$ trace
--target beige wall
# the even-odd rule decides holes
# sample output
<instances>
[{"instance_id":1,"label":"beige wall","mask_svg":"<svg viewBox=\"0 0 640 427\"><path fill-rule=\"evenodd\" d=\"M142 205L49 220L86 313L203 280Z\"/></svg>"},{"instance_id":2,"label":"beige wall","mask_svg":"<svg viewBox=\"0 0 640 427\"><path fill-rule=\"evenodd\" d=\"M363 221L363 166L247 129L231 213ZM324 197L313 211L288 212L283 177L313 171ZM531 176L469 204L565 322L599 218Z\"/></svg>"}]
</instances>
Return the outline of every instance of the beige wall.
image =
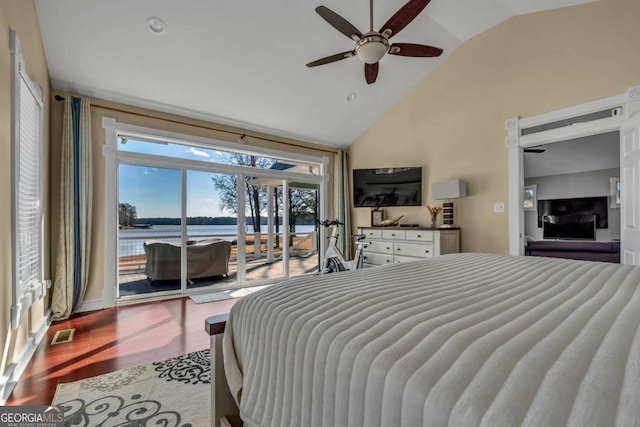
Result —
<instances>
[{"instance_id":1,"label":"beige wall","mask_svg":"<svg viewBox=\"0 0 640 427\"><path fill-rule=\"evenodd\" d=\"M462 250L508 254L508 212L496 215L492 211L494 202L508 202L508 162L503 121L514 116L526 117L622 93L629 87L640 84L640 62L637 21L640 16L640 0L602 0L595 3L516 17L464 43L379 121L351 145L349 152L352 168L411 166L423 166L425 204L441 205L442 201L430 200L431 184L438 181L459 178L467 180L469 197L454 200L456 223L462 227ZM406 222L415 222L426 226L429 222L426 208L388 208L387 216L405 215ZM366 208L353 209L354 225L369 225L370 212Z\"/></svg>"},{"instance_id":2,"label":"beige wall","mask_svg":"<svg viewBox=\"0 0 640 427\"><path fill-rule=\"evenodd\" d=\"M328 156L333 163L333 151L327 148L284 138L279 138L268 135L244 131L226 126L200 121L98 99L90 98L92 105L91 112L92 122L93 166L94 193L92 247L89 282L84 301L103 300L105 262L104 248L105 242L104 230L105 226L105 159L102 154L102 146L105 142L105 134L102 125L102 117L114 118L119 122L168 131L232 142L236 142L239 136L207 129L213 128L248 134L247 143L241 147L245 148L253 146L316 156ZM60 182L60 164L63 102L52 103L52 153L52 169L51 178L52 182ZM52 224L57 224L59 220L59 201L60 189L56 185L52 190ZM57 235L52 238L52 260L55 260L57 245ZM265 141L251 136L260 136L280 142ZM329 194L329 202L333 201L332 194ZM328 170L333 171L331 162Z\"/></svg>"},{"instance_id":3,"label":"beige wall","mask_svg":"<svg viewBox=\"0 0 640 427\"><path fill-rule=\"evenodd\" d=\"M21 350L24 341L43 317L45 306L42 301L37 302L24 316L21 326L17 331L10 328L10 308L12 297L12 282L11 265L12 261L11 236L11 73L11 55L9 49L9 30L13 29L17 33L30 78L37 81L43 91L45 116L44 131L45 150L44 173L46 178L49 171L48 165L49 153L49 110L50 82L37 18L33 1L0 1L0 217L0 290L0 300L4 302L0 306L0 329L3 338L0 344L3 356L0 375L5 372L6 364L11 363ZM49 242L49 209L45 211L45 253L48 254ZM49 268L48 257L45 257L45 277L49 278ZM45 206L48 206L49 195L47 190L45 197Z\"/></svg>"}]
</instances>

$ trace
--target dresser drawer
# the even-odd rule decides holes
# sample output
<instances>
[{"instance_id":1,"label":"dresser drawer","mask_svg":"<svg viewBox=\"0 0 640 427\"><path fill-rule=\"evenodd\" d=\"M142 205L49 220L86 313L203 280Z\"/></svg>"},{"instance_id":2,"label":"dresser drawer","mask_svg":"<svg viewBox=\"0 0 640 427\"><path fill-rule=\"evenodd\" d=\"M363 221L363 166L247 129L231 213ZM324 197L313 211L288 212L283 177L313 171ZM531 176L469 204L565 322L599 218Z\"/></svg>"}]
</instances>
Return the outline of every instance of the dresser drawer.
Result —
<instances>
[{"instance_id":1,"label":"dresser drawer","mask_svg":"<svg viewBox=\"0 0 640 427\"><path fill-rule=\"evenodd\" d=\"M434 239L434 231L428 230L406 230L406 240L427 241L432 242Z\"/></svg>"},{"instance_id":2,"label":"dresser drawer","mask_svg":"<svg viewBox=\"0 0 640 427\"><path fill-rule=\"evenodd\" d=\"M382 230L366 229L361 229L361 234L365 234L367 237L372 238L382 238Z\"/></svg>"},{"instance_id":3,"label":"dresser drawer","mask_svg":"<svg viewBox=\"0 0 640 427\"><path fill-rule=\"evenodd\" d=\"M418 261L426 259L424 258L412 257L404 256L400 256L396 255L395 257L394 255L394 263L400 263Z\"/></svg>"},{"instance_id":4,"label":"dresser drawer","mask_svg":"<svg viewBox=\"0 0 640 427\"><path fill-rule=\"evenodd\" d=\"M365 253L373 252L380 253L393 254L393 241L388 241L372 240L368 246L364 249Z\"/></svg>"},{"instance_id":5,"label":"dresser drawer","mask_svg":"<svg viewBox=\"0 0 640 427\"><path fill-rule=\"evenodd\" d=\"M402 243L398 242L394 244L394 254L402 256L423 257L422 258L434 256L434 249L432 244Z\"/></svg>"},{"instance_id":6,"label":"dresser drawer","mask_svg":"<svg viewBox=\"0 0 640 427\"><path fill-rule=\"evenodd\" d=\"M404 230L382 230L382 238L387 239L401 240L405 240L406 235Z\"/></svg>"},{"instance_id":7,"label":"dresser drawer","mask_svg":"<svg viewBox=\"0 0 640 427\"><path fill-rule=\"evenodd\" d=\"M369 264L378 265L391 264L393 261L393 255L389 254L369 253L368 252L363 255L365 256L364 263Z\"/></svg>"}]
</instances>

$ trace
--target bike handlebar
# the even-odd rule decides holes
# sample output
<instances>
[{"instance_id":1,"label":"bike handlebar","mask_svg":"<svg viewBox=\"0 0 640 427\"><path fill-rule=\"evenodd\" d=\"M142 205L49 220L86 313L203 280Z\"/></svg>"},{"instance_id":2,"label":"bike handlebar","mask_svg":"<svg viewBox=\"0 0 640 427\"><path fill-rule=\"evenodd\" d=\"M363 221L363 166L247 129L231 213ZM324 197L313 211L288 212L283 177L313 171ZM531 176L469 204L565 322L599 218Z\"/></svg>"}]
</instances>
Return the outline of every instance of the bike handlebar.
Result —
<instances>
[{"instance_id":1,"label":"bike handlebar","mask_svg":"<svg viewBox=\"0 0 640 427\"><path fill-rule=\"evenodd\" d=\"M327 227L335 225L344 225L344 223L342 223L336 219L330 221L329 220L325 220L323 221L317 220L317 223L322 226Z\"/></svg>"}]
</instances>

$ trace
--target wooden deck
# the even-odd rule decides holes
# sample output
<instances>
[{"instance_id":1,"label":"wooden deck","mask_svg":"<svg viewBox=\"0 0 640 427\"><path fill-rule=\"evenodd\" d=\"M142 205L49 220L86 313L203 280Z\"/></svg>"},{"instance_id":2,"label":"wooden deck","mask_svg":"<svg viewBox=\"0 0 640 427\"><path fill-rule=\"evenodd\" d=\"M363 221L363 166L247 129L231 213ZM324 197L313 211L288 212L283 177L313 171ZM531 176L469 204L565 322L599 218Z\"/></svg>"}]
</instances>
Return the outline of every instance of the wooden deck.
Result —
<instances>
[{"instance_id":1,"label":"wooden deck","mask_svg":"<svg viewBox=\"0 0 640 427\"><path fill-rule=\"evenodd\" d=\"M126 297L160 292L177 291L181 288L179 280L161 281L150 281L144 273L144 255L141 260L136 260L135 265L128 259L124 267L121 263L119 277L120 297ZM258 260L247 260L246 265L246 286L252 286L252 282L260 280L276 279L282 277L283 266L281 260L277 260L272 263L268 263L263 259ZM230 274L226 277L216 277L192 280L187 285L189 289L201 287L211 287L215 289L226 289L238 286L237 277L237 264L233 261L229 266ZM305 257L294 257L289 259L289 273L290 277L313 272L317 270L318 257L316 253Z\"/></svg>"}]
</instances>

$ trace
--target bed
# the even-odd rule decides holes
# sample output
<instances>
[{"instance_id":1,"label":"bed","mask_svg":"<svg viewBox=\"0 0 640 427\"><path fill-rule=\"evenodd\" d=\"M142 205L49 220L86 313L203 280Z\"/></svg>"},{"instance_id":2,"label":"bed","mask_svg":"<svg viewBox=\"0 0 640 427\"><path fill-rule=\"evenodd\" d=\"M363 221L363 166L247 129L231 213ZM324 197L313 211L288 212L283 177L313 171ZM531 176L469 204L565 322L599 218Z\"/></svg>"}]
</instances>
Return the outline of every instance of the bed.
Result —
<instances>
[{"instance_id":1,"label":"bed","mask_svg":"<svg viewBox=\"0 0 640 427\"><path fill-rule=\"evenodd\" d=\"M245 426L473 426L640 425L640 267L548 258L471 254L453 254L420 261L328 275L297 278L248 296L234 305L222 335L214 335L212 342L223 348L227 384L223 388L231 392ZM211 404L216 418L221 416L220 377L215 377ZM220 348L212 352L214 371L222 367Z\"/></svg>"}]
</instances>

